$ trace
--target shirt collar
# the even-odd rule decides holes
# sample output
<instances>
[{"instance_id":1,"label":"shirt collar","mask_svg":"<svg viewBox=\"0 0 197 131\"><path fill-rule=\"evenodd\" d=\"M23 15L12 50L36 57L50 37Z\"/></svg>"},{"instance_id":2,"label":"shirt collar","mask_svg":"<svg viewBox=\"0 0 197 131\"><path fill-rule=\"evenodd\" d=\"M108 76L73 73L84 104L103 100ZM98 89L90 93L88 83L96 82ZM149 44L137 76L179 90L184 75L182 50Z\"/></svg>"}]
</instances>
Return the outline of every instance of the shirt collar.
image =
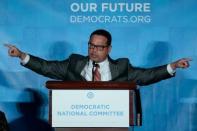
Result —
<instances>
[{"instance_id":1,"label":"shirt collar","mask_svg":"<svg viewBox=\"0 0 197 131\"><path fill-rule=\"evenodd\" d=\"M99 64L100 68L101 68L107 64L109 63L109 61L107 57L104 61L97 63L95 64ZM93 65L93 61L91 60L89 60L89 65L88 63L89 67L91 67L92 69Z\"/></svg>"}]
</instances>

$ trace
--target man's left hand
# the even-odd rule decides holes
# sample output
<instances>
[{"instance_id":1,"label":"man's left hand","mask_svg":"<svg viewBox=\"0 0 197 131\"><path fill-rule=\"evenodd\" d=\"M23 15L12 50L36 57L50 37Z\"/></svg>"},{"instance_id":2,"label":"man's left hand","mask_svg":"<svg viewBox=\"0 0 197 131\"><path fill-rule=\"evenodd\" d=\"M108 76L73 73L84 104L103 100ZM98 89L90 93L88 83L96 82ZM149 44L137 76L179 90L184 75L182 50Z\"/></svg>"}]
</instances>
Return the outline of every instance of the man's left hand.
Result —
<instances>
[{"instance_id":1,"label":"man's left hand","mask_svg":"<svg viewBox=\"0 0 197 131\"><path fill-rule=\"evenodd\" d=\"M170 64L170 65L174 71L176 68L188 68L190 66L189 62L193 60L190 58L183 58L181 59L180 59Z\"/></svg>"}]
</instances>

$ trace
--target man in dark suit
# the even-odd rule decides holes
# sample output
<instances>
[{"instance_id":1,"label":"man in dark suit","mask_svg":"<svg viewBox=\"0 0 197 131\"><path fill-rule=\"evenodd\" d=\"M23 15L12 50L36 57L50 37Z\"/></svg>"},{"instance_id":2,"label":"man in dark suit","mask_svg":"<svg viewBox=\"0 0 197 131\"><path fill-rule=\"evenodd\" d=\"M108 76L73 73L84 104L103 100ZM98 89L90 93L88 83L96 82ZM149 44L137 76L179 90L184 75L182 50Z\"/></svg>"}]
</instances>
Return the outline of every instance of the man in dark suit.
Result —
<instances>
[{"instance_id":1,"label":"man in dark suit","mask_svg":"<svg viewBox=\"0 0 197 131\"><path fill-rule=\"evenodd\" d=\"M94 70L95 63L99 63L99 79L97 80L104 81L135 81L139 85L146 85L154 83L174 76L176 68L185 68L189 67L189 63L190 59L188 58L184 58L168 64L157 67L147 69L134 67L132 66L127 58L122 58L115 60L111 59L109 56L112 47L111 42L112 40L111 35L107 30L100 29L93 32L90 36L88 44L88 56L84 56L76 54L72 54L69 58L63 61L48 61L28 54L21 51L13 45L5 44L9 48L8 52L10 56L14 57L18 57L21 59L22 65L42 75L55 79L73 81L91 81L93 76L92 69Z\"/></svg>"},{"instance_id":2,"label":"man in dark suit","mask_svg":"<svg viewBox=\"0 0 197 131\"><path fill-rule=\"evenodd\" d=\"M9 44L4 45L9 48L8 52L10 56L20 58L22 65L34 71L39 74L55 79L69 81L93 81L91 80L98 81L135 81L139 85L146 85L154 83L175 76L175 72L176 68L188 68L190 59L188 58L184 58L168 64L148 69L142 68L133 67L127 58L120 58L114 61L109 55L112 47L111 44L112 39L110 34L107 30L100 29L91 33L88 44L88 56L84 56L77 54L72 54L69 58L62 61L48 61L34 56L23 52L14 46ZM138 99L138 103L137 109L139 107L138 111L140 112L141 108L139 91L136 89L136 96ZM100 66L95 66L98 64Z\"/></svg>"},{"instance_id":3,"label":"man in dark suit","mask_svg":"<svg viewBox=\"0 0 197 131\"><path fill-rule=\"evenodd\" d=\"M4 113L0 111L0 131L8 131L9 129L8 128L8 124Z\"/></svg>"}]
</instances>

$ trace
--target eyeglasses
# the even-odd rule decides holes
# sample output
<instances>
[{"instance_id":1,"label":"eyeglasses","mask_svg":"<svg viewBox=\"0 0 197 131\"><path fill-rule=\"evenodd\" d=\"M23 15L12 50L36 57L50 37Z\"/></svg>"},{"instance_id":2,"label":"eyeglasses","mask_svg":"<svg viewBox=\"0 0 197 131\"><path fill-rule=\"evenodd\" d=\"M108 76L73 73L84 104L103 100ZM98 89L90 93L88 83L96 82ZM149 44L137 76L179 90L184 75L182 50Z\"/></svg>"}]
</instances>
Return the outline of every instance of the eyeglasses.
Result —
<instances>
[{"instance_id":1,"label":"eyeglasses","mask_svg":"<svg viewBox=\"0 0 197 131\"><path fill-rule=\"evenodd\" d=\"M94 45L93 43L89 42L88 45L89 49L95 49L95 48L99 51L103 51L104 49L105 48L109 46L107 45Z\"/></svg>"}]
</instances>

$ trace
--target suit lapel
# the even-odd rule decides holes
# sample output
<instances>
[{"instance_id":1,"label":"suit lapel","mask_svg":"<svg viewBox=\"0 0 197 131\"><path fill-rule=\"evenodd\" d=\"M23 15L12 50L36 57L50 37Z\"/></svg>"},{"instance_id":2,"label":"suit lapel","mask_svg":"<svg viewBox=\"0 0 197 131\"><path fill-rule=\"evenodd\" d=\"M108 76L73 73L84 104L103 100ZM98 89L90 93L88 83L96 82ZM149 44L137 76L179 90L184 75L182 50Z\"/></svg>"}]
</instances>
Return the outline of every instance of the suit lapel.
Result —
<instances>
[{"instance_id":1,"label":"suit lapel","mask_svg":"<svg viewBox=\"0 0 197 131\"><path fill-rule=\"evenodd\" d=\"M82 76L81 75L81 73L88 61L88 57L84 57L86 58L80 60L76 62L76 74L80 74L81 78L84 82L85 81L87 80Z\"/></svg>"},{"instance_id":2,"label":"suit lapel","mask_svg":"<svg viewBox=\"0 0 197 131\"><path fill-rule=\"evenodd\" d=\"M118 77L119 73L119 68L116 62L109 57L108 56L109 60L109 65L111 73L112 80L110 81L112 81L116 78Z\"/></svg>"}]
</instances>

